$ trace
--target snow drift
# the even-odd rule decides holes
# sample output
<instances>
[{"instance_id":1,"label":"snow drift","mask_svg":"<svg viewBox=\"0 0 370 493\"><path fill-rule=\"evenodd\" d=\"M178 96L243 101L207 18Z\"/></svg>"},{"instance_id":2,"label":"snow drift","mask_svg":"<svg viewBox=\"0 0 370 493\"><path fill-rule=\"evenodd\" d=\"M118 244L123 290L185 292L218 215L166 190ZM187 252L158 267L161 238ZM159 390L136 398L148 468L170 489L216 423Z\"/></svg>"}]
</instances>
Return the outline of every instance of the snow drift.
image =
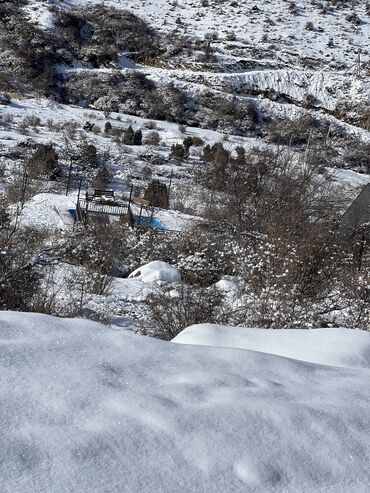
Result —
<instances>
[{"instance_id":1,"label":"snow drift","mask_svg":"<svg viewBox=\"0 0 370 493\"><path fill-rule=\"evenodd\" d=\"M304 330L296 329L281 330L255 329L239 327L221 326L213 324L200 324L188 327L174 338L172 342L205 346L246 349L282 356L299 360L328 365L350 367L361 367L370 368L370 334L364 331L336 328Z\"/></svg>"},{"instance_id":2,"label":"snow drift","mask_svg":"<svg viewBox=\"0 0 370 493\"><path fill-rule=\"evenodd\" d=\"M89 492L170 493L194 491L198 493L241 492L357 492L368 492L370 487L370 441L369 418L370 412L369 369L323 366L254 351L173 344L148 338L88 321L55 319L44 315L0 312L0 365L1 385L0 430L1 436L0 489L1 493L52 493ZM362 333L351 333L359 348L365 340ZM338 346L346 343L339 337Z\"/></svg>"},{"instance_id":3,"label":"snow drift","mask_svg":"<svg viewBox=\"0 0 370 493\"><path fill-rule=\"evenodd\" d=\"M42 193L32 197L30 201L27 202L21 214L20 221L22 226L27 227L32 227L41 231L55 231L64 229L73 224L73 219L69 211L76 209L76 194L66 197L66 196L54 193Z\"/></svg>"},{"instance_id":4,"label":"snow drift","mask_svg":"<svg viewBox=\"0 0 370 493\"><path fill-rule=\"evenodd\" d=\"M153 261L146 264L132 272L129 276L129 278L135 278L145 283L149 283L157 281L168 282L168 283L175 282L179 282L181 279L181 275L179 270L165 262L161 261Z\"/></svg>"}]
</instances>

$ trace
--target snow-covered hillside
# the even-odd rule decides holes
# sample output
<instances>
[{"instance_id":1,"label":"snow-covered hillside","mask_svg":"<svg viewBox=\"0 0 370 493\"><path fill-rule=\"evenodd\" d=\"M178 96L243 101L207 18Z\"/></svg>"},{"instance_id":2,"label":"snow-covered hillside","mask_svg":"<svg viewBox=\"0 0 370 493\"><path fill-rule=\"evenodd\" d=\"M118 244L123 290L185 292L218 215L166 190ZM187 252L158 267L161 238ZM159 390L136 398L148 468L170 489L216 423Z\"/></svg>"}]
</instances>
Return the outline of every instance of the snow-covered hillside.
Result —
<instances>
[{"instance_id":1,"label":"snow-covered hillside","mask_svg":"<svg viewBox=\"0 0 370 493\"><path fill-rule=\"evenodd\" d=\"M0 0L0 493L370 493L370 315L370 0L269 0L261 3L255 0ZM343 214L352 203L351 221L343 221Z\"/></svg>"},{"instance_id":2,"label":"snow-covered hillside","mask_svg":"<svg viewBox=\"0 0 370 493\"><path fill-rule=\"evenodd\" d=\"M87 321L57 319L41 315L1 312L0 317L0 345L1 385L0 430L2 438L2 459L0 465L0 489L3 493L140 492L173 493L183 491L208 492L242 492L367 493L370 487L370 439L368 421L370 410L369 376L370 368L369 352L370 335L349 330L345 339L341 331L323 332L318 344L333 345L333 356L322 353L321 364L313 364L310 347L304 355L306 332L296 331L289 335L292 342L289 358L276 355L278 342L271 343L270 334L265 334L266 352L256 331L249 332L247 345L241 336L240 347L256 346L258 350L180 345L151 339ZM361 365L356 363L360 343L363 347ZM207 345L219 344L209 332ZM219 326L218 330L227 340L229 333ZM233 345L239 345L235 336Z\"/></svg>"},{"instance_id":3,"label":"snow-covered hillside","mask_svg":"<svg viewBox=\"0 0 370 493\"><path fill-rule=\"evenodd\" d=\"M271 63L271 58L280 64L288 66L292 63L310 62L330 66L330 63L340 63L351 66L355 64L357 51L360 47L368 56L369 42L368 30L369 12L366 2L355 0L348 2L333 2L311 3L301 0L290 2L279 0L264 3L247 0L240 2L210 0L206 2L181 0L175 2L140 0L106 0L104 4L119 8L130 9L137 15L142 16L151 24L160 30L166 32L177 31L179 35L202 38L207 34L215 33L217 37L216 44L217 50L226 57L249 57L253 59L253 53L259 57L260 63ZM30 18L44 27L50 27L49 13L44 1L32 0L27 9ZM68 3L77 6L86 6L101 2L97 0L73 0ZM328 46L329 38L333 38L333 45ZM312 22L312 28L306 24Z\"/></svg>"},{"instance_id":4,"label":"snow-covered hillside","mask_svg":"<svg viewBox=\"0 0 370 493\"><path fill-rule=\"evenodd\" d=\"M302 103L308 95L312 98L317 98L316 106L333 109L338 104L349 100L354 104L369 103L369 89L370 9L368 3L362 1L340 2L325 1L308 3L304 1L289 2L281 0L257 4L252 0L246 0L238 4L229 0L225 1L190 2L184 1L166 2L106 0L103 5L121 9L127 9L146 21L161 34L180 40L179 45L190 46L185 55L170 46L167 50L176 52L170 59L144 68L155 77L184 80L188 83L195 81L223 89L227 86L264 96L270 91L285 94ZM30 21L46 30L55 28L49 6L37 0L31 0L24 9ZM74 0L66 6L57 2L53 9L85 8L101 3L96 0ZM211 39L206 64L202 57L202 44L205 39ZM121 66L139 69L144 67L129 63ZM190 49L191 42L198 46L193 53Z\"/></svg>"}]
</instances>

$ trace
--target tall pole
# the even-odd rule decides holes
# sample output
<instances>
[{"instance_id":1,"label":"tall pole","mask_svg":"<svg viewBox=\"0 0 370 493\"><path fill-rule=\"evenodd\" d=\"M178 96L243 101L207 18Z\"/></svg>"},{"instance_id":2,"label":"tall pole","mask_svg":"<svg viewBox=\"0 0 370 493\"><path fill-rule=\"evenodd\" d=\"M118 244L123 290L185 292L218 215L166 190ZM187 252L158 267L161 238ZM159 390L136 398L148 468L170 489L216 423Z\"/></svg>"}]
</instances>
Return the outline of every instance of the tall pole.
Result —
<instances>
[{"instance_id":1,"label":"tall pole","mask_svg":"<svg viewBox=\"0 0 370 493\"><path fill-rule=\"evenodd\" d=\"M128 210L130 207L132 198L133 190L133 186L131 183L130 193L129 197Z\"/></svg>"},{"instance_id":2,"label":"tall pole","mask_svg":"<svg viewBox=\"0 0 370 493\"><path fill-rule=\"evenodd\" d=\"M88 194L86 191L86 201L85 216L85 225L87 224L88 220Z\"/></svg>"},{"instance_id":3,"label":"tall pole","mask_svg":"<svg viewBox=\"0 0 370 493\"><path fill-rule=\"evenodd\" d=\"M168 188L168 196L170 199L170 193L172 184L173 174L173 169L171 169L170 180Z\"/></svg>"},{"instance_id":4,"label":"tall pole","mask_svg":"<svg viewBox=\"0 0 370 493\"><path fill-rule=\"evenodd\" d=\"M143 205L141 204L139 216L138 226L140 226L141 222L142 213Z\"/></svg>"},{"instance_id":5,"label":"tall pole","mask_svg":"<svg viewBox=\"0 0 370 493\"><path fill-rule=\"evenodd\" d=\"M70 184L71 178L72 168L73 162L73 158L71 154L70 159L70 163L68 177L66 191L66 196L68 196Z\"/></svg>"},{"instance_id":6,"label":"tall pole","mask_svg":"<svg viewBox=\"0 0 370 493\"><path fill-rule=\"evenodd\" d=\"M79 202L81 189L82 183L82 178L80 178L79 183L78 193L76 207L76 212L74 220L73 229L74 232L76 221L77 223L79 211L80 210L80 206Z\"/></svg>"},{"instance_id":7,"label":"tall pole","mask_svg":"<svg viewBox=\"0 0 370 493\"><path fill-rule=\"evenodd\" d=\"M82 176L79 181L78 195L77 200L78 201L79 201L80 195L82 184Z\"/></svg>"}]
</instances>

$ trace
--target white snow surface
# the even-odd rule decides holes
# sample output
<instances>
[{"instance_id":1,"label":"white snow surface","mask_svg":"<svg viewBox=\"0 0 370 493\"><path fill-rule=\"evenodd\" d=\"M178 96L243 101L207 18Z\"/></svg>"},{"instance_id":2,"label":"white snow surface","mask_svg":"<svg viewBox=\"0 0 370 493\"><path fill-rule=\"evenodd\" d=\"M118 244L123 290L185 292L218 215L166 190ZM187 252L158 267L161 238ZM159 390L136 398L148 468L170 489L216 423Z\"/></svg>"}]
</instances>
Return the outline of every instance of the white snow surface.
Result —
<instances>
[{"instance_id":1,"label":"white snow surface","mask_svg":"<svg viewBox=\"0 0 370 493\"><path fill-rule=\"evenodd\" d=\"M135 278L145 283L151 283L156 281L160 281L172 283L179 282L181 279L181 273L177 268L172 266L165 262L161 261L153 261L144 265L132 272L129 276L129 278Z\"/></svg>"},{"instance_id":2,"label":"white snow surface","mask_svg":"<svg viewBox=\"0 0 370 493\"><path fill-rule=\"evenodd\" d=\"M76 194L74 193L69 196L62 195L54 193L42 193L32 197L30 201L26 203L24 208L21 213L20 220L21 226L26 227L26 226L45 231L52 231L61 230L73 224L73 219L69 212L69 208L72 210L76 208Z\"/></svg>"},{"instance_id":3,"label":"white snow surface","mask_svg":"<svg viewBox=\"0 0 370 493\"><path fill-rule=\"evenodd\" d=\"M335 7L329 15L323 15L316 4L309 3L305 0L297 0L293 3L298 7L298 15L289 11L289 3L284 0L275 0L267 2L257 2L253 0L244 0L238 3L228 0L222 1L209 1L209 6L204 8L197 2L190 2L186 0L178 0L174 3L167 0L105 0L103 4L130 10L164 33L175 30L180 34L203 39L206 34L217 33L218 38L215 42L216 49L225 54L237 56L241 48L249 46L257 46L275 51L278 59L288 65L300 58L311 57L317 58L330 67L332 62L343 61L355 64L356 48L361 47L365 53L364 58L368 61L367 52L369 47L368 24L369 17L366 11L366 2L349 2L341 8ZM357 12L362 21L360 26L356 26L347 21L347 14ZM100 0L71 0L67 3L80 6L101 3ZM235 33L237 41L227 42L227 38L230 33ZM330 36L334 38L334 46L328 50L327 45ZM314 27L313 31L305 29L308 21L312 22ZM41 5L41 0L31 0L33 4ZM175 21L181 14L181 24ZM261 61L270 55L264 54ZM267 34L267 39L263 39L263 34Z\"/></svg>"},{"instance_id":4,"label":"white snow surface","mask_svg":"<svg viewBox=\"0 0 370 493\"><path fill-rule=\"evenodd\" d=\"M2 448L0 466L0 492L5 493L55 493L88 492L111 493L242 492L367 493L370 489L370 441L369 418L370 413L369 368L324 366L245 349L216 348L175 344L148 338L85 320L57 319L45 315L0 312L0 339L1 391L0 424ZM332 331L348 353L359 348L370 336L356 331L350 331L351 347L340 331ZM295 330L296 345L308 333ZM325 345L326 332L322 332L322 340Z\"/></svg>"},{"instance_id":5,"label":"white snow surface","mask_svg":"<svg viewBox=\"0 0 370 493\"><path fill-rule=\"evenodd\" d=\"M370 334L364 331L341 328L335 328L304 330L296 329L277 330L224 326L213 324L199 324L188 327L175 337L172 342L214 347L234 348L252 350L319 364L355 368L359 367L370 368Z\"/></svg>"}]
</instances>

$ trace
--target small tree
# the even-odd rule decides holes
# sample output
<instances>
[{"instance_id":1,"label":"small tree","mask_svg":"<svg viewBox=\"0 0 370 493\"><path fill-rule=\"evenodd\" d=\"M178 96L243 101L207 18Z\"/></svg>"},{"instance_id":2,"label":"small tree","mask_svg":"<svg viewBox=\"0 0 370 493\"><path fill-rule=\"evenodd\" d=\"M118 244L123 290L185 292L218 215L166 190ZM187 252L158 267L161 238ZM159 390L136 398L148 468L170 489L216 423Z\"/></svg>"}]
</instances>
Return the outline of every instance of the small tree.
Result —
<instances>
[{"instance_id":1,"label":"small tree","mask_svg":"<svg viewBox=\"0 0 370 493\"><path fill-rule=\"evenodd\" d=\"M41 175L54 173L58 167L58 155L57 153L51 144L39 144L36 150L28 160L27 167L27 172L30 177L38 177Z\"/></svg>"},{"instance_id":2,"label":"small tree","mask_svg":"<svg viewBox=\"0 0 370 493\"><path fill-rule=\"evenodd\" d=\"M151 131L147 133L144 138L144 144L149 145L157 146L160 142L160 136L158 132L156 131Z\"/></svg>"},{"instance_id":3,"label":"small tree","mask_svg":"<svg viewBox=\"0 0 370 493\"><path fill-rule=\"evenodd\" d=\"M0 230L3 231L7 230L10 224L10 218L7 200L4 196L0 196Z\"/></svg>"},{"instance_id":4,"label":"small tree","mask_svg":"<svg viewBox=\"0 0 370 493\"><path fill-rule=\"evenodd\" d=\"M133 144L138 146L142 145L142 131L139 129L134 133Z\"/></svg>"},{"instance_id":5,"label":"small tree","mask_svg":"<svg viewBox=\"0 0 370 493\"><path fill-rule=\"evenodd\" d=\"M133 145L134 143L134 138L135 134L133 129L131 125L125 130L123 138L123 143L126 145Z\"/></svg>"},{"instance_id":6,"label":"small tree","mask_svg":"<svg viewBox=\"0 0 370 493\"><path fill-rule=\"evenodd\" d=\"M181 163L186 157L186 151L183 145L179 144L173 144L171 148L170 158L174 160L178 163Z\"/></svg>"},{"instance_id":7,"label":"small tree","mask_svg":"<svg viewBox=\"0 0 370 493\"><path fill-rule=\"evenodd\" d=\"M93 183L94 188L99 189L106 189L109 183L112 179L112 173L105 165L97 170Z\"/></svg>"},{"instance_id":8,"label":"small tree","mask_svg":"<svg viewBox=\"0 0 370 493\"><path fill-rule=\"evenodd\" d=\"M193 138L191 137L186 137L183 142L183 146L185 150L185 154L188 158L190 149L193 144Z\"/></svg>"},{"instance_id":9,"label":"small tree","mask_svg":"<svg viewBox=\"0 0 370 493\"><path fill-rule=\"evenodd\" d=\"M112 125L108 120L105 124L104 128L104 132L107 136L108 135L111 133L112 128Z\"/></svg>"},{"instance_id":10,"label":"small tree","mask_svg":"<svg viewBox=\"0 0 370 493\"><path fill-rule=\"evenodd\" d=\"M81 164L85 167L96 167L98 164L98 159L97 148L92 144L86 144L83 144L80 153L79 159Z\"/></svg>"},{"instance_id":11,"label":"small tree","mask_svg":"<svg viewBox=\"0 0 370 493\"><path fill-rule=\"evenodd\" d=\"M6 217L7 213L6 208L1 212L4 217L4 222L0 227L0 310L9 310L32 311L34 298L40 287L41 273L36 267L32 252L34 245L35 236L32 231L20 232L16 224L9 230Z\"/></svg>"},{"instance_id":12,"label":"small tree","mask_svg":"<svg viewBox=\"0 0 370 493\"><path fill-rule=\"evenodd\" d=\"M151 205L157 207L168 209L169 205L169 196L167 186L164 184L159 182L159 180L153 180L148 186L146 190L144 195L145 199L149 200Z\"/></svg>"},{"instance_id":13,"label":"small tree","mask_svg":"<svg viewBox=\"0 0 370 493\"><path fill-rule=\"evenodd\" d=\"M225 183L230 176L229 167L231 160L230 152L224 148L223 144L219 142L215 144L211 147L207 146L204 149L203 159L211 164L210 165L205 175L206 184L210 189L217 190L221 190L225 187Z\"/></svg>"}]
</instances>

